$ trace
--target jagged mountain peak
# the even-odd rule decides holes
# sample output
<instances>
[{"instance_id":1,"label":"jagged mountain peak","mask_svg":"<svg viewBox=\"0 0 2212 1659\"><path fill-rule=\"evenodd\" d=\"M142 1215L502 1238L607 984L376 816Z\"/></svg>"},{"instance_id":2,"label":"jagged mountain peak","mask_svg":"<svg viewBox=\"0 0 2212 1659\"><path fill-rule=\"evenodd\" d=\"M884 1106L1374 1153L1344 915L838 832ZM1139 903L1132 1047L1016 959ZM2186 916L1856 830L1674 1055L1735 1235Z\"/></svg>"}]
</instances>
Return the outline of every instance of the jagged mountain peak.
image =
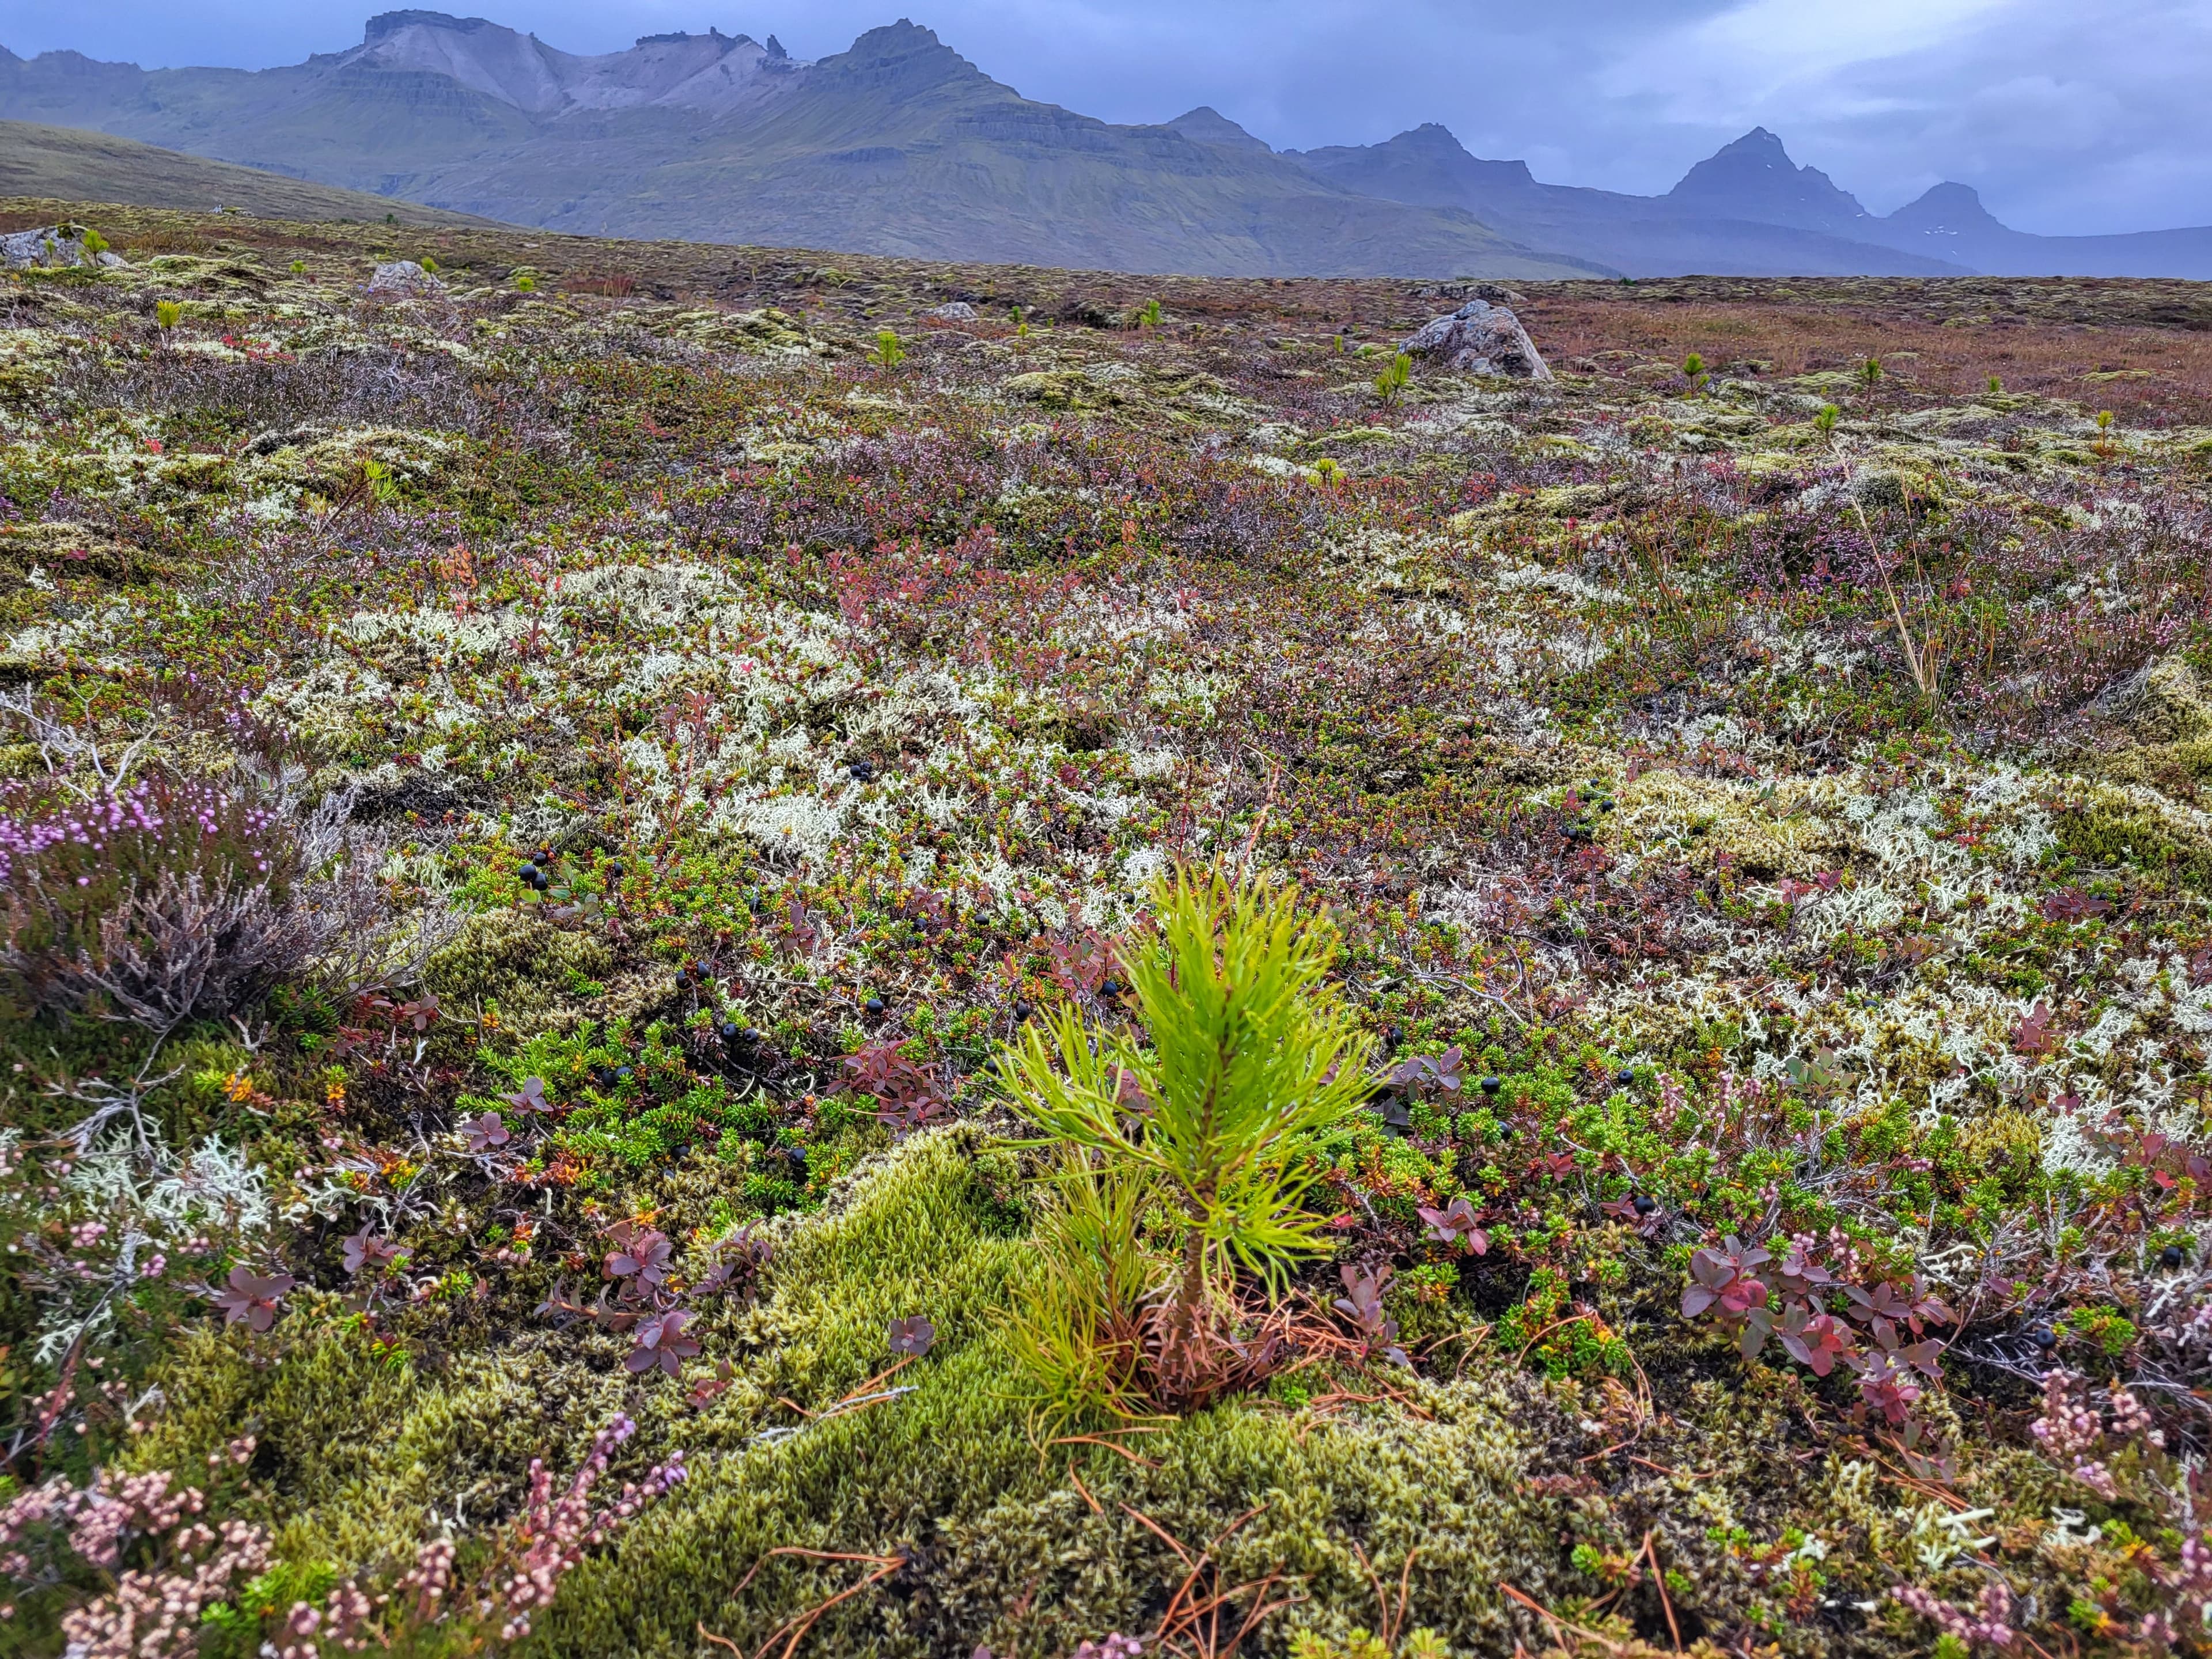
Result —
<instances>
[{"instance_id":1,"label":"jagged mountain peak","mask_svg":"<svg viewBox=\"0 0 2212 1659\"><path fill-rule=\"evenodd\" d=\"M843 52L821 60L817 67L880 97L913 96L946 85L996 86L983 70L940 40L933 30L902 17L895 22L866 31Z\"/></svg>"},{"instance_id":2,"label":"jagged mountain peak","mask_svg":"<svg viewBox=\"0 0 2212 1659\"><path fill-rule=\"evenodd\" d=\"M501 24L422 9L383 13L368 21L362 46L337 60L343 64L441 76L534 117L558 117L575 111L614 109L657 104L719 112L757 100L773 88L768 78L798 66L744 35L678 32L645 35L623 52L584 56L568 53Z\"/></svg>"},{"instance_id":3,"label":"jagged mountain peak","mask_svg":"<svg viewBox=\"0 0 2212 1659\"><path fill-rule=\"evenodd\" d=\"M1691 167L1667 197L1673 202L1717 216L1848 234L1872 217L1857 200L1817 168L1796 166L1779 136L1762 127L1755 127Z\"/></svg>"}]
</instances>

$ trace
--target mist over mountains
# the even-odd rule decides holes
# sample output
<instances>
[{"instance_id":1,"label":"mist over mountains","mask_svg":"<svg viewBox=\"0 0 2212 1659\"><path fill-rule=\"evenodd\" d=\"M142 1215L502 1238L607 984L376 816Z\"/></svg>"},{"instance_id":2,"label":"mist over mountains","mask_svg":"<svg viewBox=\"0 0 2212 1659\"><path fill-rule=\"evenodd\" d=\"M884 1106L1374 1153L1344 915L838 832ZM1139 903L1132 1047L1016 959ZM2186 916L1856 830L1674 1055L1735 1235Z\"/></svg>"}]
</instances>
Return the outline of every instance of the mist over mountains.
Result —
<instances>
[{"instance_id":1,"label":"mist over mountains","mask_svg":"<svg viewBox=\"0 0 2212 1659\"><path fill-rule=\"evenodd\" d=\"M1209 108L1157 125L1113 125L1018 95L909 21L868 31L846 52L809 63L743 34L653 34L623 52L580 57L483 19L409 9L372 17L358 46L283 68L147 70L54 51L26 60L0 47L0 118L86 128L335 186L559 231L822 248L914 257L1218 275L1426 275L1522 278L1622 274L1999 274L2212 276L2212 228L2092 237L2038 237L2004 228L1966 185L1944 183L1890 216L1875 216L1817 169L1796 167L1777 136L1757 129L1696 166L1665 196L1645 197L1537 182L1523 162L1474 158L1441 125L1420 125L1382 143L1280 153Z\"/></svg>"}]
</instances>

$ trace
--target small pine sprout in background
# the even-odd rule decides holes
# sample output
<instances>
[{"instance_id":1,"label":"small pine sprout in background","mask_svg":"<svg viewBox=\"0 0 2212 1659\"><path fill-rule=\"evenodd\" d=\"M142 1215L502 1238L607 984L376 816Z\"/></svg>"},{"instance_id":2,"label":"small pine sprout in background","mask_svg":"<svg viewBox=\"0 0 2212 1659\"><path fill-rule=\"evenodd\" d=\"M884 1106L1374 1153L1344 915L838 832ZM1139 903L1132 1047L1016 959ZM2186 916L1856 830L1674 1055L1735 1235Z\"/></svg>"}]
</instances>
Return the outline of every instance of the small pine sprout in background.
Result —
<instances>
[{"instance_id":1,"label":"small pine sprout in background","mask_svg":"<svg viewBox=\"0 0 2212 1659\"><path fill-rule=\"evenodd\" d=\"M1987 392L1992 394L2001 393L2003 390L2001 377L1991 374L1987 380Z\"/></svg>"},{"instance_id":2,"label":"small pine sprout in background","mask_svg":"<svg viewBox=\"0 0 2212 1659\"><path fill-rule=\"evenodd\" d=\"M1147 300L1138 313L1139 328L1158 328L1161 319L1161 307L1157 296Z\"/></svg>"},{"instance_id":3,"label":"small pine sprout in background","mask_svg":"<svg viewBox=\"0 0 2212 1659\"><path fill-rule=\"evenodd\" d=\"M290 262L289 269L294 274L301 274L305 272L307 268L304 259L295 258Z\"/></svg>"},{"instance_id":4,"label":"small pine sprout in background","mask_svg":"<svg viewBox=\"0 0 2212 1659\"><path fill-rule=\"evenodd\" d=\"M867 354L868 361L885 368L896 368L905 361L906 354L896 331L887 327L878 331L876 346Z\"/></svg>"},{"instance_id":5,"label":"small pine sprout in background","mask_svg":"<svg viewBox=\"0 0 2212 1659\"><path fill-rule=\"evenodd\" d=\"M1402 351L1396 354L1387 367L1375 378L1374 386L1378 396L1385 404L1395 402L1410 381L1411 358Z\"/></svg>"},{"instance_id":6,"label":"small pine sprout in background","mask_svg":"<svg viewBox=\"0 0 2212 1659\"><path fill-rule=\"evenodd\" d=\"M1824 438L1831 439L1841 412L1836 404L1824 404L1814 417L1813 424Z\"/></svg>"},{"instance_id":7,"label":"small pine sprout in background","mask_svg":"<svg viewBox=\"0 0 2212 1659\"><path fill-rule=\"evenodd\" d=\"M1705 389L1710 379L1704 360L1699 353L1692 351L1686 355L1681 369L1694 392L1701 392Z\"/></svg>"},{"instance_id":8,"label":"small pine sprout in background","mask_svg":"<svg viewBox=\"0 0 2212 1659\"><path fill-rule=\"evenodd\" d=\"M527 293L537 291L537 278L532 275L526 272L519 275L514 279L517 291Z\"/></svg>"},{"instance_id":9,"label":"small pine sprout in background","mask_svg":"<svg viewBox=\"0 0 2212 1659\"><path fill-rule=\"evenodd\" d=\"M378 503L388 505L398 499L399 489L398 482L386 465L372 459L362 463L362 478L365 489Z\"/></svg>"},{"instance_id":10,"label":"small pine sprout in background","mask_svg":"<svg viewBox=\"0 0 2212 1659\"><path fill-rule=\"evenodd\" d=\"M181 319L181 304L174 300L161 300L156 302L155 310L157 326L165 331L174 329Z\"/></svg>"},{"instance_id":11,"label":"small pine sprout in background","mask_svg":"<svg viewBox=\"0 0 2212 1659\"><path fill-rule=\"evenodd\" d=\"M1863 385L1869 392L1882 376L1882 368L1878 357L1870 356L1864 360L1859 371L1859 376Z\"/></svg>"},{"instance_id":12,"label":"small pine sprout in background","mask_svg":"<svg viewBox=\"0 0 2212 1659\"><path fill-rule=\"evenodd\" d=\"M435 275L441 267L434 256L425 254L420 262L421 267L426 273Z\"/></svg>"},{"instance_id":13,"label":"small pine sprout in background","mask_svg":"<svg viewBox=\"0 0 2212 1659\"><path fill-rule=\"evenodd\" d=\"M82 234L82 246L87 256L96 260L100 255L108 251L111 246L107 240L95 228L87 228Z\"/></svg>"}]
</instances>

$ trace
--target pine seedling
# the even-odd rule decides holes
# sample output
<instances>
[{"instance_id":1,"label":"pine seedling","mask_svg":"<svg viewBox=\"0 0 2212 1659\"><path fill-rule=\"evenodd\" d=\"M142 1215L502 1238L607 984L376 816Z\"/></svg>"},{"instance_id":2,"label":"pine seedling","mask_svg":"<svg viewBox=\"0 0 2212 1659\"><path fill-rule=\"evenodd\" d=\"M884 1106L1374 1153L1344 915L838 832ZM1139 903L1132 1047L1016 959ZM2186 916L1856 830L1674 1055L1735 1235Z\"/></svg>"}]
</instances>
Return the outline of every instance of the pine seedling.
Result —
<instances>
[{"instance_id":1,"label":"pine seedling","mask_svg":"<svg viewBox=\"0 0 2212 1659\"><path fill-rule=\"evenodd\" d=\"M1411 360L1407 353L1401 351L1395 355L1389 364L1375 379L1373 385L1379 398L1386 404L1395 402L1410 381Z\"/></svg>"},{"instance_id":2,"label":"pine seedling","mask_svg":"<svg viewBox=\"0 0 2212 1659\"><path fill-rule=\"evenodd\" d=\"M867 361L884 368L895 368L904 362L907 355L895 331L885 327L878 331L876 345L867 354Z\"/></svg>"},{"instance_id":3,"label":"pine seedling","mask_svg":"<svg viewBox=\"0 0 2212 1659\"><path fill-rule=\"evenodd\" d=\"M175 300L161 300L155 302L155 315L157 326L165 332L176 327L181 319L181 304Z\"/></svg>"},{"instance_id":4,"label":"pine seedling","mask_svg":"<svg viewBox=\"0 0 2212 1659\"><path fill-rule=\"evenodd\" d=\"M1185 1227L1178 1267L1163 1294L1168 1350L1180 1354L1200 1333L1212 1307L1214 1287L1240 1267L1279 1285L1293 1262L1326 1250L1326 1216L1302 1202L1320 1167L1305 1154L1311 1139L1356 1112L1371 1091L1355 1017L1328 978L1339 946L1328 920L1300 915L1296 890L1255 878L1185 870L1154 888L1158 942L1131 951L1125 974L1149 1044L1109 1027L1091 1026L1070 1006L1028 1024L999 1064L1015 1109L1041 1133L1037 1145L1061 1145L1096 1157L1109 1183L1141 1182L1160 1192Z\"/></svg>"},{"instance_id":5,"label":"pine seedling","mask_svg":"<svg viewBox=\"0 0 2212 1659\"><path fill-rule=\"evenodd\" d=\"M1702 394L1711 380L1701 354L1692 351L1686 355L1683 363L1682 371L1693 393Z\"/></svg>"},{"instance_id":6,"label":"pine seedling","mask_svg":"<svg viewBox=\"0 0 2212 1659\"><path fill-rule=\"evenodd\" d=\"M1829 404L1822 406L1814 417L1813 425L1826 441L1832 443L1833 434L1841 412L1836 404Z\"/></svg>"}]
</instances>

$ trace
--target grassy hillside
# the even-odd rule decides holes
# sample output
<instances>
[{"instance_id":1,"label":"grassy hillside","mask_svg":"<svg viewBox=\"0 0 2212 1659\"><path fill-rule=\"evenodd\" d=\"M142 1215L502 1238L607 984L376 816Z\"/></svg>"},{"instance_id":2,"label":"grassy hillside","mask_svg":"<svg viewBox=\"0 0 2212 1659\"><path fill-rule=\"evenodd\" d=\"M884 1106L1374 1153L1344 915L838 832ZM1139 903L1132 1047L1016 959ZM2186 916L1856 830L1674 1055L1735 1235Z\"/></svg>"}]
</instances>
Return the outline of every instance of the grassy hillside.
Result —
<instances>
[{"instance_id":1,"label":"grassy hillside","mask_svg":"<svg viewBox=\"0 0 2212 1659\"><path fill-rule=\"evenodd\" d=\"M552 235L77 207L129 263L0 279L0 1239L4 1651L137 1653L937 1659L1242 1654L1245 1659L1899 1659L2203 1652L2212 1362L2212 333L2187 283L1894 279L1537 283L1508 295L1558 378L1376 377L1406 334L1464 293L1407 281L1162 279ZM1188 950L1167 984L1155 878L1182 863L1296 886L1340 1065L1267 994L1205 1029L1153 1014L1249 957ZM1326 1093L1350 1107L1189 1190L1137 1163L1254 1114L1254 1077L1283 1109ZM1115 1153L1096 1204L1038 1121L1053 1064L1007 1058L1051 1022ZM1273 1279L1187 1244L1226 1205L1231 1237L1307 1239ZM393 255L436 259L437 287L370 295L363 279ZM1228 1052L1243 1084L1172 1096L1164 1078ZM1171 1281L1192 1316L1176 1335L1152 1299Z\"/></svg>"},{"instance_id":2,"label":"grassy hillside","mask_svg":"<svg viewBox=\"0 0 2212 1659\"><path fill-rule=\"evenodd\" d=\"M168 149L97 131L0 120L0 197L204 210L234 209L258 217L293 221L383 220L389 215L403 224L420 226L489 222L469 216L295 179Z\"/></svg>"}]
</instances>

